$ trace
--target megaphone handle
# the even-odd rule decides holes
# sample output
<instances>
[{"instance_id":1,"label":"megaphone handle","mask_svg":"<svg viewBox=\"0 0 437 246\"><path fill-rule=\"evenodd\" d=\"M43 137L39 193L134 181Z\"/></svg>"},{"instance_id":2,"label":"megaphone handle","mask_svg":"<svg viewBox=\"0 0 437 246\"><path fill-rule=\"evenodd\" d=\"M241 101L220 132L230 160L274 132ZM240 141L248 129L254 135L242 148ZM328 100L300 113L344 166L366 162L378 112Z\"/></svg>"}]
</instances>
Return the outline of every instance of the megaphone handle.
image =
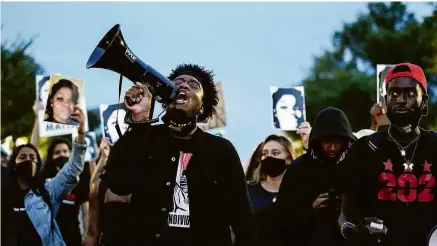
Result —
<instances>
[{"instance_id":1,"label":"megaphone handle","mask_svg":"<svg viewBox=\"0 0 437 246\"><path fill-rule=\"evenodd\" d=\"M153 98L152 98L150 106L149 117L147 118L151 121L152 121L154 112L155 103L155 99Z\"/></svg>"},{"instance_id":2,"label":"megaphone handle","mask_svg":"<svg viewBox=\"0 0 437 246\"><path fill-rule=\"evenodd\" d=\"M120 139L122 135L123 135L120 129L118 121L118 113L120 109L120 100L122 85L123 76L121 75L120 74L119 83L119 94L117 108L116 122L115 126L117 133Z\"/></svg>"}]
</instances>

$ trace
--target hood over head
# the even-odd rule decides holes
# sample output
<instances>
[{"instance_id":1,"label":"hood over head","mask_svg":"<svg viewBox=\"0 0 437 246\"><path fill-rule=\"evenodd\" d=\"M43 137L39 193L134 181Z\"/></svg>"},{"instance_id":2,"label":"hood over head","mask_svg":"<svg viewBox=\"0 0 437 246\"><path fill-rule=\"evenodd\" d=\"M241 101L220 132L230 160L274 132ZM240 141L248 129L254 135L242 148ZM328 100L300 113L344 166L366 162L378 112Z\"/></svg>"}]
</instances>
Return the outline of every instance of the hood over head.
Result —
<instances>
[{"instance_id":1,"label":"hood over head","mask_svg":"<svg viewBox=\"0 0 437 246\"><path fill-rule=\"evenodd\" d=\"M313 123L312 129L309 138L309 148L314 150L314 144L321 139L326 137L337 136L342 136L347 138L352 142L356 140L356 138L353 133L351 126L347 117L344 112L337 108L333 107L329 107L320 111L316 117Z\"/></svg>"}]
</instances>

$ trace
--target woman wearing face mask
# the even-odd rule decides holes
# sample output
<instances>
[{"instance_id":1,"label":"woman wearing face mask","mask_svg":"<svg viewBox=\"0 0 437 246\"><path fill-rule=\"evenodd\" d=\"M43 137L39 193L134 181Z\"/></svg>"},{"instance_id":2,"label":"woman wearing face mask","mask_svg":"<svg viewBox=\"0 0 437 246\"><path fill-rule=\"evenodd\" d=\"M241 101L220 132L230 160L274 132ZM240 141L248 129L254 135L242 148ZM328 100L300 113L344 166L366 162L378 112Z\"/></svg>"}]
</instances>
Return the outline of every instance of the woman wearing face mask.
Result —
<instances>
[{"instance_id":1,"label":"woman wearing face mask","mask_svg":"<svg viewBox=\"0 0 437 246\"><path fill-rule=\"evenodd\" d=\"M252 204L258 223L260 246L269 245L273 244L272 237L274 233L272 230L274 223L272 219L273 217L273 213L272 209L276 199L276 195L279 190L283 175L287 167L292 163L293 157L293 151L291 142L285 136L269 135L261 145L261 155L260 159L261 163L254 171L252 177L249 182L248 190Z\"/></svg>"},{"instance_id":2,"label":"woman wearing face mask","mask_svg":"<svg viewBox=\"0 0 437 246\"><path fill-rule=\"evenodd\" d=\"M61 202L56 219L63 238L65 242L68 246L78 246L82 244L81 235L79 216L81 209L82 211L82 226L86 226L87 222L88 208L88 199L90 188L89 184L90 180L90 166L93 164L86 162L84 170L79 177L79 183L67 197ZM43 174L43 178L52 178L59 172L67 162L72 153L71 152L71 145L70 141L63 139L54 139L49 146ZM86 230L86 227L81 229Z\"/></svg>"},{"instance_id":3,"label":"woman wearing face mask","mask_svg":"<svg viewBox=\"0 0 437 246\"><path fill-rule=\"evenodd\" d=\"M84 139L83 124L83 114L80 109L74 116L81 123L79 129L79 134L75 141L73 148L72 155L69 160L53 179L45 179L38 174L41 168L41 159L37 150L32 144L27 144L17 147L10 159L9 168L10 175L4 180L2 179L2 233L1 244L17 246L32 245L62 246L66 245L62 237L54 217L57 213L61 202L73 189L77 184L77 178L83 169L84 165L84 158L86 147Z\"/></svg>"}]
</instances>

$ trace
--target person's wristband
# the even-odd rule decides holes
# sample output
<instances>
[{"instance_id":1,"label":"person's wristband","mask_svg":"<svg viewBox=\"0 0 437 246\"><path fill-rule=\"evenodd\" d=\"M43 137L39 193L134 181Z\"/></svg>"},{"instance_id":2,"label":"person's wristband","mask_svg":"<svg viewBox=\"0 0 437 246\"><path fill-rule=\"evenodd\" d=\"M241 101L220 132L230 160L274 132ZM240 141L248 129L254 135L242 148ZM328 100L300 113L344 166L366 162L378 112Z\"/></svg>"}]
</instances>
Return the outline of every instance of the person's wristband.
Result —
<instances>
[{"instance_id":1,"label":"person's wristband","mask_svg":"<svg viewBox=\"0 0 437 246\"><path fill-rule=\"evenodd\" d=\"M352 223L350 222L346 222L342 224L340 231L341 231L341 236L342 234L343 238L347 239L345 235L344 234L344 230L345 228L349 228L349 229L357 227Z\"/></svg>"},{"instance_id":2,"label":"person's wristband","mask_svg":"<svg viewBox=\"0 0 437 246\"><path fill-rule=\"evenodd\" d=\"M137 120L139 121L133 120L133 119L132 115L133 116L131 112L128 112L125 116L125 120L124 118L125 123L130 124L134 124L149 123L149 122L147 118L143 120Z\"/></svg>"}]
</instances>

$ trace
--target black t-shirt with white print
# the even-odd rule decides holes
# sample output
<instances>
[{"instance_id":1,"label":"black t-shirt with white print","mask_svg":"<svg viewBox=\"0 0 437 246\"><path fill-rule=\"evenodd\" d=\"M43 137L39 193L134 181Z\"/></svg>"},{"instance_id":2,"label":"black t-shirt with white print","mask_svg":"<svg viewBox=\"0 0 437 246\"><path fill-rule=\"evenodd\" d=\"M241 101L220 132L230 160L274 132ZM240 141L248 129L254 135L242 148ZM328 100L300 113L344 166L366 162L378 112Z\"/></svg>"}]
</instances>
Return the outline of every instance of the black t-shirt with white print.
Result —
<instances>
[{"instance_id":1,"label":"black t-shirt with white print","mask_svg":"<svg viewBox=\"0 0 437 246\"><path fill-rule=\"evenodd\" d=\"M168 211L168 224L169 230L167 244L170 245L191 245L192 243L190 231L190 216L189 195L188 197L189 188L186 175L187 168L193 155L192 152L190 140L175 139L173 140L181 151L179 156L177 172L175 176L175 183L173 197L173 202L170 211Z\"/></svg>"},{"instance_id":2,"label":"black t-shirt with white print","mask_svg":"<svg viewBox=\"0 0 437 246\"><path fill-rule=\"evenodd\" d=\"M354 144L348 152L344 164L347 170L343 190L349 199L353 201L355 214L354 222L358 223L363 217L380 217L389 230L381 245L412 246L424 245L428 234L437 223L437 202L435 180L437 176L437 135L421 129L421 134L417 143L413 143L406 149L405 158L401 155L401 151L394 142L387 140L389 139L387 131L375 134L369 137L361 139Z\"/></svg>"},{"instance_id":3,"label":"black t-shirt with white print","mask_svg":"<svg viewBox=\"0 0 437 246\"><path fill-rule=\"evenodd\" d=\"M43 244L39 235L31 221L28 215L24 205L24 199L26 195L29 191L29 189L25 190L20 190L22 189L17 188L13 200L13 218L14 228L17 237L16 242L16 246L25 246L32 245L36 246Z\"/></svg>"}]
</instances>

